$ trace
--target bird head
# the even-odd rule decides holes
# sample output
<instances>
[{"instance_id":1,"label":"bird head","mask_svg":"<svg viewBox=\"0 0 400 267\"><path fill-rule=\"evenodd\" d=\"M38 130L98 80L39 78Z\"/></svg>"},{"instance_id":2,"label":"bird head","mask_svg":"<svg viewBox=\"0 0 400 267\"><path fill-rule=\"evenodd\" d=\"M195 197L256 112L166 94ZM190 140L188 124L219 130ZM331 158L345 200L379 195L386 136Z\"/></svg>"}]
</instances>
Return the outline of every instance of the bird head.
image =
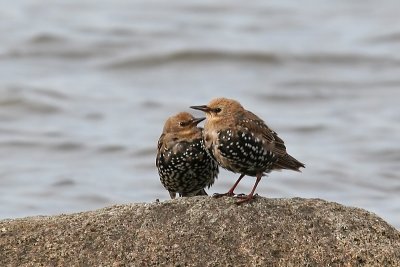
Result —
<instances>
[{"instance_id":1,"label":"bird head","mask_svg":"<svg viewBox=\"0 0 400 267\"><path fill-rule=\"evenodd\" d=\"M237 101L232 99L222 98L216 98L212 100L206 105L194 106L189 107L196 110L200 110L206 113L206 118L212 120L216 120L235 117L234 116L234 115L243 111L244 111L244 109L241 104Z\"/></svg>"},{"instance_id":2,"label":"bird head","mask_svg":"<svg viewBox=\"0 0 400 267\"><path fill-rule=\"evenodd\" d=\"M185 112L181 112L177 114L168 118L164 126L163 132L166 133L179 133L177 132L187 133L194 132L198 130L197 126L198 124L199 123L205 119L204 117L200 118L196 118L191 115L190 113Z\"/></svg>"}]
</instances>

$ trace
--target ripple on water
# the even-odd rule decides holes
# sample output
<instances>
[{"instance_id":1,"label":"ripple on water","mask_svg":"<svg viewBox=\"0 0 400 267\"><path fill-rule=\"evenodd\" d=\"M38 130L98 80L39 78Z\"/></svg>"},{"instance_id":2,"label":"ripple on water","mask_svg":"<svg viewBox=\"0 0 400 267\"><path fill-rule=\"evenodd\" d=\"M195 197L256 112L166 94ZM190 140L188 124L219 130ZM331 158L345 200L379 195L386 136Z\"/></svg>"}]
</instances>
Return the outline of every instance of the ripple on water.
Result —
<instances>
[{"instance_id":1,"label":"ripple on water","mask_svg":"<svg viewBox=\"0 0 400 267\"><path fill-rule=\"evenodd\" d=\"M328 130L328 126L327 125L319 124L315 124L311 125L304 125L300 126L288 127L288 130L298 133L303 134L319 133L320 132L326 131Z\"/></svg>"},{"instance_id":2,"label":"ripple on water","mask_svg":"<svg viewBox=\"0 0 400 267\"><path fill-rule=\"evenodd\" d=\"M146 55L135 55L114 60L106 64L103 68L110 69L126 69L148 67L154 67L154 66L180 62L188 62L192 63L199 62L219 62L223 61L252 62L275 64L279 63L279 59L276 55L265 52L237 51L215 50L207 50L201 49L197 50L193 49L181 49L183 50L169 51L165 51L162 53L153 53Z\"/></svg>"},{"instance_id":3,"label":"ripple on water","mask_svg":"<svg viewBox=\"0 0 400 267\"><path fill-rule=\"evenodd\" d=\"M400 162L400 151L398 148L394 147L395 148L378 148L373 150L358 154L357 156L359 159L371 162L378 162L387 163L392 162L396 163Z\"/></svg>"},{"instance_id":4,"label":"ripple on water","mask_svg":"<svg viewBox=\"0 0 400 267\"><path fill-rule=\"evenodd\" d=\"M66 142L61 142L49 145L52 150L59 151L67 152L68 151L78 151L86 149L84 144L79 142L68 141Z\"/></svg>"},{"instance_id":5,"label":"ripple on water","mask_svg":"<svg viewBox=\"0 0 400 267\"><path fill-rule=\"evenodd\" d=\"M135 157L140 157L140 158L144 157L151 156L155 155L156 151L156 147L148 147L146 148L138 149L131 153L131 156L137 158Z\"/></svg>"},{"instance_id":6,"label":"ripple on water","mask_svg":"<svg viewBox=\"0 0 400 267\"><path fill-rule=\"evenodd\" d=\"M62 111L61 106L57 103L60 101L66 100L67 98L64 94L53 91L46 89L29 88L15 87L9 87L0 91L0 101L1 113L14 112L18 111L27 114L37 114L44 115L48 114L51 115L59 113Z\"/></svg>"},{"instance_id":7,"label":"ripple on water","mask_svg":"<svg viewBox=\"0 0 400 267\"><path fill-rule=\"evenodd\" d=\"M45 44L54 45L58 45L64 43L65 43L69 40L68 39L58 34L47 32L40 32L42 33L37 33L28 40L29 43L33 45L41 45Z\"/></svg>"},{"instance_id":8,"label":"ripple on water","mask_svg":"<svg viewBox=\"0 0 400 267\"><path fill-rule=\"evenodd\" d=\"M51 186L56 187L68 187L76 185L76 183L73 179L67 178L59 178L59 180L51 184Z\"/></svg>"},{"instance_id":9,"label":"ripple on water","mask_svg":"<svg viewBox=\"0 0 400 267\"><path fill-rule=\"evenodd\" d=\"M103 145L97 149L97 152L104 154L116 153L123 152L127 151L127 147L123 146L124 145L114 144L115 145L109 144L111 145Z\"/></svg>"}]
</instances>

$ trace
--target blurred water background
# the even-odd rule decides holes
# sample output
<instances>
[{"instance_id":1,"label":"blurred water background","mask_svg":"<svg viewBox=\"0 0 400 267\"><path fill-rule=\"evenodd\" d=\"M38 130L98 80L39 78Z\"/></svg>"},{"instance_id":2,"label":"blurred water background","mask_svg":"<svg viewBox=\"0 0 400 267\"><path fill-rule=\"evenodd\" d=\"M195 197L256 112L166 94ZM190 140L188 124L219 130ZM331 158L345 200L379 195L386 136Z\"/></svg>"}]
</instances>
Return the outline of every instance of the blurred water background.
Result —
<instances>
[{"instance_id":1,"label":"blurred water background","mask_svg":"<svg viewBox=\"0 0 400 267\"><path fill-rule=\"evenodd\" d=\"M189 111L200 117L200 112L190 110L188 106L205 104L214 97L223 96L239 100L244 106L260 116L285 140L289 153L307 165L302 174L287 171L272 173L259 184L258 193L270 197L296 197L321 198L373 211L400 229L400 1L304 1L300 4L292 1L213 1L207 0L181 1L125 0L104 1L60 0L56 1L20 0L4 2L0 14L0 218L67 213L99 208L107 205L168 199L169 195L160 184L154 162L157 141L167 117L179 111ZM238 175L223 171L209 193L224 192L234 183ZM249 193L255 179L247 176L239 187L238 192Z\"/></svg>"}]
</instances>

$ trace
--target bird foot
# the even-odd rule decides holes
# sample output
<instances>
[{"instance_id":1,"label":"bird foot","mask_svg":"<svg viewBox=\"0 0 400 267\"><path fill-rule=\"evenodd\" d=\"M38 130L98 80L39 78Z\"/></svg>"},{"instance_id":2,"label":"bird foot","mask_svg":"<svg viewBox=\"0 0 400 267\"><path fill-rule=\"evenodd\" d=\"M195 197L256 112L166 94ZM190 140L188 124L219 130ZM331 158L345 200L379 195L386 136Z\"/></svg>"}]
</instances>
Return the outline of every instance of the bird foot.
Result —
<instances>
[{"instance_id":1,"label":"bird foot","mask_svg":"<svg viewBox=\"0 0 400 267\"><path fill-rule=\"evenodd\" d=\"M239 199L247 197L248 196L243 193L238 193L240 194L236 194L232 197L236 198L240 198Z\"/></svg>"},{"instance_id":2,"label":"bird foot","mask_svg":"<svg viewBox=\"0 0 400 267\"><path fill-rule=\"evenodd\" d=\"M213 196L214 198L218 198L226 196L231 197L235 196L236 195L232 192L229 192L225 193L214 193Z\"/></svg>"},{"instance_id":3,"label":"bird foot","mask_svg":"<svg viewBox=\"0 0 400 267\"><path fill-rule=\"evenodd\" d=\"M247 202L249 203L255 199L258 195L259 194L251 195L247 195L241 194L236 196L234 196L240 200L236 201L236 204L239 205L240 205Z\"/></svg>"}]
</instances>

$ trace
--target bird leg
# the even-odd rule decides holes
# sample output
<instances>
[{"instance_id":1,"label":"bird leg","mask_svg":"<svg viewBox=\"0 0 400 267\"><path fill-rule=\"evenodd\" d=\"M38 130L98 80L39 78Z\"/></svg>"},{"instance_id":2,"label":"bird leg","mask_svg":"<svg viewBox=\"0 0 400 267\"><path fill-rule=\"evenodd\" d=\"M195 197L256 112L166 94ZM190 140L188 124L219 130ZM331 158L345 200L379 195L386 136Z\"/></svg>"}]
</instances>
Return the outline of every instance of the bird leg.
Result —
<instances>
[{"instance_id":1,"label":"bird leg","mask_svg":"<svg viewBox=\"0 0 400 267\"><path fill-rule=\"evenodd\" d=\"M235 183L227 193L219 194L220 193L215 193L213 196L213 197L218 198L224 196L233 196L235 195L234 192L235 189L241 180L245 175L246 174L241 174L241 175Z\"/></svg>"},{"instance_id":2,"label":"bird leg","mask_svg":"<svg viewBox=\"0 0 400 267\"><path fill-rule=\"evenodd\" d=\"M254 197L254 193L257 186L261 179L262 175L263 174L257 174L256 181L254 185L252 190L248 196L239 197L240 199L235 203L237 204L239 204L237 205L242 204L242 203L251 201Z\"/></svg>"},{"instance_id":3,"label":"bird leg","mask_svg":"<svg viewBox=\"0 0 400 267\"><path fill-rule=\"evenodd\" d=\"M171 191L169 191L169 196L170 194L171 199L175 199L176 195L176 193Z\"/></svg>"}]
</instances>

